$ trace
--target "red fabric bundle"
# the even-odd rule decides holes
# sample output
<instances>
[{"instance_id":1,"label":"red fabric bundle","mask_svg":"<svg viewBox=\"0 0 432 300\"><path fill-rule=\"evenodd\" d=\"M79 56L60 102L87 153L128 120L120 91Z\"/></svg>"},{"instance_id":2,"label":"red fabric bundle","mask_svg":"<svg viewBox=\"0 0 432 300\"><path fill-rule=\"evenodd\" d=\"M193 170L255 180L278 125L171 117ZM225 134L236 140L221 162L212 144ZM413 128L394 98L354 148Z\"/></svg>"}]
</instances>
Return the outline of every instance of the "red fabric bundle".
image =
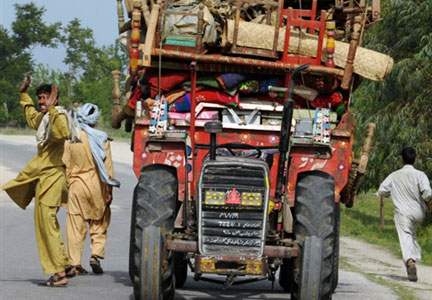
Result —
<instances>
[{"instance_id":1,"label":"red fabric bundle","mask_svg":"<svg viewBox=\"0 0 432 300\"><path fill-rule=\"evenodd\" d=\"M175 71L163 70L161 77L161 88L160 86L161 93L168 92L185 81L190 80L190 72L184 71ZM159 91L158 86L159 82L158 73L158 69L147 69L145 72L144 78L148 85L150 90L150 94L151 98L155 98L158 94Z\"/></svg>"},{"instance_id":2,"label":"red fabric bundle","mask_svg":"<svg viewBox=\"0 0 432 300\"><path fill-rule=\"evenodd\" d=\"M329 96L318 96L311 102L309 102L309 106L313 108L336 108L339 104L343 103L343 101L339 93L335 92ZM307 100L297 95L293 96L295 102L299 107L303 107L303 108L307 107Z\"/></svg>"},{"instance_id":3,"label":"red fabric bundle","mask_svg":"<svg viewBox=\"0 0 432 300\"><path fill-rule=\"evenodd\" d=\"M129 99L128 106L133 109L135 110L137 101L141 98L142 92L141 88L138 85L133 91Z\"/></svg>"},{"instance_id":4,"label":"red fabric bundle","mask_svg":"<svg viewBox=\"0 0 432 300\"><path fill-rule=\"evenodd\" d=\"M338 106L340 104L344 102L339 94L339 93L336 92L329 96L318 96L311 102L311 106L315 108L327 108L331 107L334 108Z\"/></svg>"},{"instance_id":5,"label":"red fabric bundle","mask_svg":"<svg viewBox=\"0 0 432 300\"><path fill-rule=\"evenodd\" d=\"M235 96L232 96L223 92L215 90L204 90L196 93L196 95L195 99L199 102L205 102L216 103L226 105L234 105L238 106L239 102L239 98L237 93Z\"/></svg>"}]
</instances>

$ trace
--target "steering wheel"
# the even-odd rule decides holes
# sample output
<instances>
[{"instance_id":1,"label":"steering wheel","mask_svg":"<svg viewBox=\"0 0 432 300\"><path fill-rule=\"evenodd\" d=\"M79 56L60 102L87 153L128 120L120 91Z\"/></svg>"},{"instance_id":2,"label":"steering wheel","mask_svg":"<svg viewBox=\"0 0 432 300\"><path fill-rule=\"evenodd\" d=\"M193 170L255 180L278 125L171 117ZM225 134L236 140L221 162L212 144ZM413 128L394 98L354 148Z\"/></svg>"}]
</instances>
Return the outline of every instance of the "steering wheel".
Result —
<instances>
[{"instance_id":1,"label":"steering wheel","mask_svg":"<svg viewBox=\"0 0 432 300\"><path fill-rule=\"evenodd\" d=\"M230 152L232 156L234 156L238 157L240 152L233 151L236 149L244 149L255 150L257 151L253 157L257 157L257 158L261 157L262 153L261 149L260 149L257 147L252 145L241 143L228 143L224 144L221 144L216 147L219 148L225 148Z\"/></svg>"}]
</instances>

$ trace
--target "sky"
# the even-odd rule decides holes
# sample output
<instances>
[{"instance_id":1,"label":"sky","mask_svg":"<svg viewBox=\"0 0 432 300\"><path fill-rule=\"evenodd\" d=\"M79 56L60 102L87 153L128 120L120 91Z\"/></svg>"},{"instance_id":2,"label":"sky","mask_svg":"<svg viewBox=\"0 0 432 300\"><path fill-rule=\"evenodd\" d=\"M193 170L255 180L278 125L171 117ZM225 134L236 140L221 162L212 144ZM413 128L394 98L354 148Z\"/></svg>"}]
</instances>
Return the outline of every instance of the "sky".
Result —
<instances>
[{"instance_id":1,"label":"sky","mask_svg":"<svg viewBox=\"0 0 432 300\"><path fill-rule=\"evenodd\" d=\"M9 30L11 29L11 25L15 18L15 13L14 4L25 4L33 1L39 7L45 7L46 11L44 15L44 20L49 24L59 21L64 25L76 17L81 21L81 26L89 28L93 30L93 34L98 46L113 44L118 36L117 13L117 0L17 0L0 0L0 24ZM48 64L50 68L65 71L67 67L61 62L64 58L65 49L62 46L55 49L36 47L33 52L36 63Z\"/></svg>"}]
</instances>

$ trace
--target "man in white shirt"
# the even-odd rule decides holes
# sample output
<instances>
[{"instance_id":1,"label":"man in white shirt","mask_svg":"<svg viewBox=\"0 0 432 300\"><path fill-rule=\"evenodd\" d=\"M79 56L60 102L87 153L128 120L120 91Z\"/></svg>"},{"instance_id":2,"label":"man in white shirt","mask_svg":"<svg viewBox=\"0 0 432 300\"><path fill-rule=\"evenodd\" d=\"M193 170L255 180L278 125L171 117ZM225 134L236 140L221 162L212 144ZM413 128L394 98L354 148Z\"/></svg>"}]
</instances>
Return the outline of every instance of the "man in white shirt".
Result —
<instances>
[{"instance_id":1,"label":"man in white shirt","mask_svg":"<svg viewBox=\"0 0 432 300\"><path fill-rule=\"evenodd\" d=\"M415 262L421 260L421 249L416 238L416 229L423 219L427 210L428 206L426 202L431 198L432 194L429 180L425 173L415 169L413 166L416 158L416 150L410 147L403 149L401 153L404 167L390 174L381 184L378 191L379 195L392 198L395 208L394 220L398 234L404 262L406 265L409 281L417 281L417 276Z\"/></svg>"}]
</instances>

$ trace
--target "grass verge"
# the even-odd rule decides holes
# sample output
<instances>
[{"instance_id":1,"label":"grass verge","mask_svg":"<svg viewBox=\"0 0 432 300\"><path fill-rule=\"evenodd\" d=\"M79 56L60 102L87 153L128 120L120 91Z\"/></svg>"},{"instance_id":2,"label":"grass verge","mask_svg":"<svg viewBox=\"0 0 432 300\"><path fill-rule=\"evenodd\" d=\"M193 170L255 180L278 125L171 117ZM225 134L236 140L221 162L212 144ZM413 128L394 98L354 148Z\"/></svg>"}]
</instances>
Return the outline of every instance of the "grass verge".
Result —
<instances>
[{"instance_id":1,"label":"grass verge","mask_svg":"<svg viewBox=\"0 0 432 300\"><path fill-rule=\"evenodd\" d=\"M344 269L344 270L362 274L364 276L368 279L382 286L385 286L389 288L398 296L402 299L407 300L415 300L417 299L413 294L412 290L402 285L392 282L390 282L378 276L371 274L365 272L349 263L347 259L343 257L340 257L340 268Z\"/></svg>"},{"instance_id":2,"label":"grass verge","mask_svg":"<svg viewBox=\"0 0 432 300\"><path fill-rule=\"evenodd\" d=\"M24 128L8 127L4 127L0 128L0 134L3 135L35 135L36 131L35 130L28 127Z\"/></svg>"},{"instance_id":3,"label":"grass verge","mask_svg":"<svg viewBox=\"0 0 432 300\"><path fill-rule=\"evenodd\" d=\"M368 193L359 195L353 208L347 208L341 205L341 235L354 237L376 245L384 246L397 256L402 257L396 229L393 221L394 207L390 198L384 200L384 219L385 223L383 227L380 226L380 198L374 195L372 191ZM432 236L432 214L430 211L417 231L417 238L422 250L422 262L423 264L432 266L432 239L429 238Z\"/></svg>"}]
</instances>

